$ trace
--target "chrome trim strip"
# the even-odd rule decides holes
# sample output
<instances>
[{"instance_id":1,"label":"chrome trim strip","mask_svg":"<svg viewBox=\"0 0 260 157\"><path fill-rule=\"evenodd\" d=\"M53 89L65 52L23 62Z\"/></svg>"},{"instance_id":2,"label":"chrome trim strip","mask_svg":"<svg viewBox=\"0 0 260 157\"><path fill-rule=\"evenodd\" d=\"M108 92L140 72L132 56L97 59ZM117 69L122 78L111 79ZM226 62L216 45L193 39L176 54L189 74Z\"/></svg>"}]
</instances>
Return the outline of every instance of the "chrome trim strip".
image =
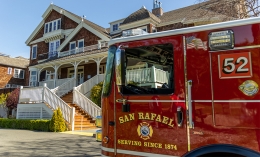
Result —
<instances>
[{"instance_id":1,"label":"chrome trim strip","mask_svg":"<svg viewBox=\"0 0 260 157\"><path fill-rule=\"evenodd\" d=\"M189 116L188 113L188 105L189 105L187 100L188 98L188 91L187 93L188 89L187 80L187 76L186 57L187 50L186 49L186 38L187 37L183 36L183 52L184 50L183 54L184 53L183 57L185 58L183 58L184 64L184 76L185 92L185 97L186 103L185 101L186 110L186 114L187 118ZM192 150L190 148L190 128L188 127L186 127L187 131L187 149L188 151ZM186 120L186 125L189 126L189 120Z\"/></svg>"},{"instance_id":2,"label":"chrome trim strip","mask_svg":"<svg viewBox=\"0 0 260 157\"><path fill-rule=\"evenodd\" d=\"M235 102L233 103L238 102L240 102L243 103L241 102L245 103L249 103L260 102L260 100L214 100L214 102Z\"/></svg>"},{"instance_id":3,"label":"chrome trim strip","mask_svg":"<svg viewBox=\"0 0 260 157\"><path fill-rule=\"evenodd\" d=\"M256 18L251 18L236 20L218 23L205 25L198 26L185 28L172 30L154 33L144 34L145 35L140 35L129 37L123 37L110 40L108 44L110 45L121 42L126 42L138 40L148 39L166 36L180 35L189 33L205 31L207 30L211 31L216 29L227 28L227 25L230 29L232 27L245 25L249 24L260 23L260 17L254 17Z\"/></svg>"},{"instance_id":4,"label":"chrome trim strip","mask_svg":"<svg viewBox=\"0 0 260 157\"><path fill-rule=\"evenodd\" d=\"M188 85L188 97L187 101L188 105L188 114L189 128L195 129L194 128L194 124L193 119L192 116L193 118L192 113L193 113L192 110L192 102L191 98L192 96L191 92L192 82L190 79L187 83Z\"/></svg>"},{"instance_id":5,"label":"chrome trim strip","mask_svg":"<svg viewBox=\"0 0 260 157\"><path fill-rule=\"evenodd\" d=\"M210 66L210 74L211 88L211 97L212 101L211 99L212 105L212 122L214 126L216 126L215 115L214 100L214 87L213 82L213 78L212 74L213 76L212 69L212 56L210 52L209 56ZM219 61L219 55L218 57L218 63ZM220 63L219 64L220 66ZM220 77L220 74L219 75Z\"/></svg>"},{"instance_id":6,"label":"chrome trim strip","mask_svg":"<svg viewBox=\"0 0 260 157\"><path fill-rule=\"evenodd\" d=\"M211 53L220 52L227 51L231 51L245 49L259 48L260 48L260 45L251 45L253 46L248 46L236 47L233 49L217 50L218 51L208 51Z\"/></svg>"},{"instance_id":7,"label":"chrome trim strip","mask_svg":"<svg viewBox=\"0 0 260 157\"><path fill-rule=\"evenodd\" d=\"M143 152L133 151L127 150L117 149L117 153L126 154L133 155L142 156L157 157L180 157L178 156L167 155L159 154L147 153ZM101 149L108 152L114 152L114 149L103 147L101 145Z\"/></svg>"},{"instance_id":8,"label":"chrome trim strip","mask_svg":"<svg viewBox=\"0 0 260 157\"><path fill-rule=\"evenodd\" d=\"M114 152L113 150L114 154L115 156L117 152L116 151L117 147L116 146L116 127L117 129L116 124L116 82L114 82L114 123L115 121L114 130L114 140L115 138L114 143Z\"/></svg>"},{"instance_id":9,"label":"chrome trim strip","mask_svg":"<svg viewBox=\"0 0 260 157\"><path fill-rule=\"evenodd\" d=\"M185 102L185 100L127 100L127 102Z\"/></svg>"},{"instance_id":10,"label":"chrome trim strip","mask_svg":"<svg viewBox=\"0 0 260 157\"><path fill-rule=\"evenodd\" d=\"M250 102L248 103L255 102L260 102L260 100L191 100L191 102L202 103L218 102ZM127 102L181 102L185 103L185 100L127 100Z\"/></svg>"},{"instance_id":11,"label":"chrome trim strip","mask_svg":"<svg viewBox=\"0 0 260 157\"><path fill-rule=\"evenodd\" d=\"M101 146L101 150L108 152L112 152L113 154L114 150L114 149Z\"/></svg>"}]
</instances>

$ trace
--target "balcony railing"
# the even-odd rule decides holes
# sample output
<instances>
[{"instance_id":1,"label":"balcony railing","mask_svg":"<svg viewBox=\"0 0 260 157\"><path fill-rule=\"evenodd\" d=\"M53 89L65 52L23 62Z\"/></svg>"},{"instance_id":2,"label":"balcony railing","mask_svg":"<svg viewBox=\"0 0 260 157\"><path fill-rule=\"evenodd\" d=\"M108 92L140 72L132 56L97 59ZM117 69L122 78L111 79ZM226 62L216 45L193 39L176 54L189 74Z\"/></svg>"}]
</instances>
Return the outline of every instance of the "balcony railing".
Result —
<instances>
[{"instance_id":1,"label":"balcony railing","mask_svg":"<svg viewBox=\"0 0 260 157\"><path fill-rule=\"evenodd\" d=\"M76 54L84 52L89 51L100 49L104 47L108 47L108 43L106 42L103 43L94 45L87 46L82 48L78 48L66 51L60 52L58 53L58 57L62 57Z\"/></svg>"}]
</instances>

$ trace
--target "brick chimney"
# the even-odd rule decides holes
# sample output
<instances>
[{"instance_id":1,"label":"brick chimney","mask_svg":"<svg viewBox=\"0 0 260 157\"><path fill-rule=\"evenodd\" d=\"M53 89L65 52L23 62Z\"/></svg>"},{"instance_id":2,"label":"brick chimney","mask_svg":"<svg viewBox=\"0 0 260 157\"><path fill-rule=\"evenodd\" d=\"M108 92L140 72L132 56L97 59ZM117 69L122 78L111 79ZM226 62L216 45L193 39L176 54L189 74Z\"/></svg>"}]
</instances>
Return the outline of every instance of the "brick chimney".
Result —
<instances>
[{"instance_id":1,"label":"brick chimney","mask_svg":"<svg viewBox=\"0 0 260 157\"><path fill-rule=\"evenodd\" d=\"M153 9L152 8L152 13L158 17L163 15L162 3L157 1L158 0L154 0Z\"/></svg>"}]
</instances>

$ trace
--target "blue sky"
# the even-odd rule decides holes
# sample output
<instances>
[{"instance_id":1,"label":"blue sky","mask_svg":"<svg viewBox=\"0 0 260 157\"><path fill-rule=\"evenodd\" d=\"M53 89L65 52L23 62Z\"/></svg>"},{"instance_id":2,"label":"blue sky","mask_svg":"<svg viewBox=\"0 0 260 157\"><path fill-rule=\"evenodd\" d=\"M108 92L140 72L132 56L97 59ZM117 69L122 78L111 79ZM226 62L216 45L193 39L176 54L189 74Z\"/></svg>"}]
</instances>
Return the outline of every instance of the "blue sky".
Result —
<instances>
[{"instance_id":1,"label":"blue sky","mask_svg":"<svg viewBox=\"0 0 260 157\"><path fill-rule=\"evenodd\" d=\"M26 46L25 42L30 35L41 21L43 17L41 17L52 1L56 5L65 9L71 12L80 16L85 15L87 19L105 28L109 28L109 22L121 19L126 17L143 6L144 6L151 11L153 4L153 0L0 0L0 52L11 56L12 57L22 56L28 58L29 58L30 54L29 46ZM190 5L195 4L198 0L160 0L164 12L184 7Z\"/></svg>"}]
</instances>

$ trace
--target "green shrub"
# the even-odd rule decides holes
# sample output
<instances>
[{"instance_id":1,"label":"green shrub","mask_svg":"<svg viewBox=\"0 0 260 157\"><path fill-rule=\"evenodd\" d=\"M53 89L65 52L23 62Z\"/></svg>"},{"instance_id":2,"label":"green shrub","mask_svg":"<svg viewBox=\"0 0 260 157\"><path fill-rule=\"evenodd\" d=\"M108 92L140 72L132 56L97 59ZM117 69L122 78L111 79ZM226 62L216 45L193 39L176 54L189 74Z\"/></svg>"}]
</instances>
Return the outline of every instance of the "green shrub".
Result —
<instances>
[{"instance_id":1,"label":"green shrub","mask_svg":"<svg viewBox=\"0 0 260 157\"><path fill-rule=\"evenodd\" d=\"M4 128L17 129L34 130L41 131L49 131L49 128L50 120L36 120L20 119L14 119L0 118L0 128Z\"/></svg>"},{"instance_id":2,"label":"green shrub","mask_svg":"<svg viewBox=\"0 0 260 157\"><path fill-rule=\"evenodd\" d=\"M67 129L64 118L63 117L62 112L60 108L58 108L58 109L54 111L52 118L50 122L50 127L49 125L50 131L55 132L63 132L67 130Z\"/></svg>"},{"instance_id":3,"label":"green shrub","mask_svg":"<svg viewBox=\"0 0 260 157\"><path fill-rule=\"evenodd\" d=\"M90 99L96 104L100 107L101 107L101 96L102 92L103 82L100 82L100 83L94 86L91 90L91 92Z\"/></svg>"}]
</instances>

